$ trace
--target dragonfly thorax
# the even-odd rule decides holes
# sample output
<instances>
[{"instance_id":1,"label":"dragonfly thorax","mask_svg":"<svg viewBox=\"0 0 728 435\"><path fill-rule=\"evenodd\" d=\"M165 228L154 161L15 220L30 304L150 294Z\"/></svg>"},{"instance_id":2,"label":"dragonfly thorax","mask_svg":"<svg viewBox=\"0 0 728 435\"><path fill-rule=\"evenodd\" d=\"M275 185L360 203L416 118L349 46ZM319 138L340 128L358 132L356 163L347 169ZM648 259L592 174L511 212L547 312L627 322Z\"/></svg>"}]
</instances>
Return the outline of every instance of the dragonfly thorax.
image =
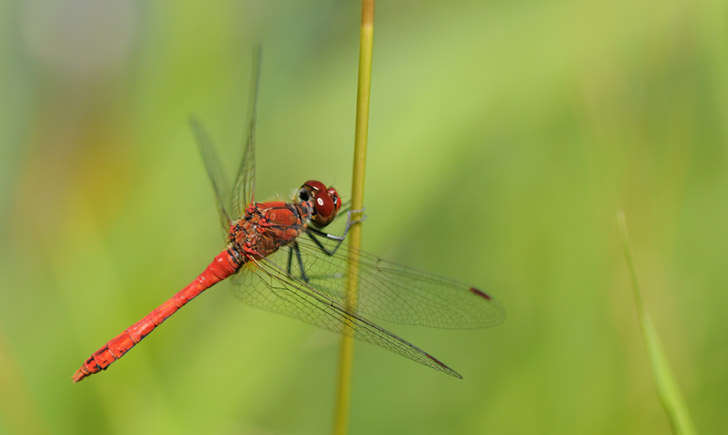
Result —
<instances>
[{"instance_id":1,"label":"dragonfly thorax","mask_svg":"<svg viewBox=\"0 0 728 435\"><path fill-rule=\"evenodd\" d=\"M243 217L234 222L230 227L229 240L229 249L240 264L246 263L252 259L260 259L266 257L296 239L306 227L314 215L314 207L311 201L304 201L297 203L288 203L280 201L273 201L261 203L253 203L248 206Z\"/></svg>"}]
</instances>

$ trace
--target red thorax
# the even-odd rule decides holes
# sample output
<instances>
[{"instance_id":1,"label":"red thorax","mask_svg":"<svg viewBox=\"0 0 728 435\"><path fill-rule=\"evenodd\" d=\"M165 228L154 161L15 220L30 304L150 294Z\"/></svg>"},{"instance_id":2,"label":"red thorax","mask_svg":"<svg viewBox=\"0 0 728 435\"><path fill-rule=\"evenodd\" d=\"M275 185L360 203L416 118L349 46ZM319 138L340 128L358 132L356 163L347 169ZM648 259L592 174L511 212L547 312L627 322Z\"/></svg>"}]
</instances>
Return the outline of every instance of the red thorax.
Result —
<instances>
[{"instance_id":1,"label":"red thorax","mask_svg":"<svg viewBox=\"0 0 728 435\"><path fill-rule=\"evenodd\" d=\"M251 258L259 259L267 256L296 239L309 223L313 214L313 206L310 200L297 203L289 203L281 201L270 201L272 202L253 203L248 206L243 217L231 225L229 236L229 252L239 264L247 263Z\"/></svg>"}]
</instances>

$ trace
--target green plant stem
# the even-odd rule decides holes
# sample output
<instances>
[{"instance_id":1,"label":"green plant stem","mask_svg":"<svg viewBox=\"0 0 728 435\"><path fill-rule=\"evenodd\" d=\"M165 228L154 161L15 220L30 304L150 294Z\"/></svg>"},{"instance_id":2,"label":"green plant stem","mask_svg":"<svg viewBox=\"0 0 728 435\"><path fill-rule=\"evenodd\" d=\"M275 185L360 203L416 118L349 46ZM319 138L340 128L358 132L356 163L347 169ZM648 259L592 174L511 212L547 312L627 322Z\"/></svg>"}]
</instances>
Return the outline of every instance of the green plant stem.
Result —
<instances>
[{"instance_id":1,"label":"green plant stem","mask_svg":"<svg viewBox=\"0 0 728 435\"><path fill-rule=\"evenodd\" d=\"M360 48L358 78L354 154L351 205L352 210L363 210L363 202L367 139L368 133L369 108L373 38L374 0L363 0L360 31ZM334 427L333 433L337 435L345 435L348 431L350 406L351 375L353 354L353 340L351 335L343 330L340 352L338 381ZM351 254L361 248L361 225L355 224L349 232L349 261L346 305L348 310L354 310L356 306L358 281L358 264L357 257ZM361 212L351 214L352 219L356 220L361 217Z\"/></svg>"},{"instance_id":2,"label":"green plant stem","mask_svg":"<svg viewBox=\"0 0 728 435\"><path fill-rule=\"evenodd\" d=\"M617 215L618 224L622 238L625 258L630 272L633 288L638 317L656 383L658 395L670 421L673 433L683 435L692 435L696 433L689 412L670 368L666 357L663 351L660 339L649 314L644 306L638 282L637 275L632 257L624 212L620 211Z\"/></svg>"}]
</instances>

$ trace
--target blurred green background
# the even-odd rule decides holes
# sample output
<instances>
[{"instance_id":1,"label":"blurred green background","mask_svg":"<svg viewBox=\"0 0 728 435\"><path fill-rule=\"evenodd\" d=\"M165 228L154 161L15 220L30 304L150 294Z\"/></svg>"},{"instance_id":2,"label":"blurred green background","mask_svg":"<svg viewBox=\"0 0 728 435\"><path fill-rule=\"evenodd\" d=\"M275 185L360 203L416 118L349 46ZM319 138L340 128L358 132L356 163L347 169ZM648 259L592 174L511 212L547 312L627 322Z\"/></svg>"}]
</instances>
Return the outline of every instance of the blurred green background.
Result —
<instances>
[{"instance_id":1,"label":"blurred green background","mask_svg":"<svg viewBox=\"0 0 728 435\"><path fill-rule=\"evenodd\" d=\"M728 8L723 1L582 2L410 1L377 4L364 247L399 262L469 281L497 295L507 307L507 321L496 329L449 331L397 327L393 329L448 362L466 377L461 382L364 343L355 349L351 434L667 433L670 427L658 399L639 328L615 223L616 210L625 209L645 299L699 432L714 433L726 426L728 266ZM73 0L0 2L0 332L0 433L328 434L332 423L338 337L296 321L244 306L223 284L197 299L111 369L74 386L70 377L88 355L189 282L221 248L214 198L186 120L194 112L206 124L231 170L239 157L247 102L251 46L259 39L265 50L258 130L258 198L287 197L304 179L319 178L347 193L350 187L360 4L356 2L146 2Z\"/></svg>"}]
</instances>

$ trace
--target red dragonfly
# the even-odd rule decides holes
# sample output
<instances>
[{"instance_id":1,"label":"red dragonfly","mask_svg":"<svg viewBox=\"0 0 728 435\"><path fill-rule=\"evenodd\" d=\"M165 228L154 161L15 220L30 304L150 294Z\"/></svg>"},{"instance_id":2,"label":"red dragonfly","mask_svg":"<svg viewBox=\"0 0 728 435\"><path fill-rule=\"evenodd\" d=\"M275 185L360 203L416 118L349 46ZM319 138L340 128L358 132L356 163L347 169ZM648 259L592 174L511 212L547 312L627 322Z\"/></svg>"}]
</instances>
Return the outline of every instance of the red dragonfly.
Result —
<instances>
[{"instance_id":1,"label":"red dragonfly","mask_svg":"<svg viewBox=\"0 0 728 435\"><path fill-rule=\"evenodd\" d=\"M191 123L216 197L219 214L227 244L198 277L168 300L93 353L73 375L74 382L106 369L179 309L202 292L224 279L231 278L242 300L257 307L284 314L338 333L343 333L384 348L417 362L458 378L463 377L442 361L384 328L370 319L439 328L472 328L492 326L502 322L504 315L502 306L484 291L456 281L393 263L362 251L356 251L352 254L358 261L359 290L355 308L350 308L345 290L349 260L348 249L338 249L346 244L345 236L351 226L360 222L351 218L353 210L342 209L342 201L336 189L313 179L303 183L290 202L275 201L258 203L254 201L255 169L255 123L260 65L259 55L255 57L246 145L234 185L230 189L216 153L208 136L199 123L192 118ZM343 234L336 235L325 232L327 226L345 214L347 218Z\"/></svg>"}]
</instances>

